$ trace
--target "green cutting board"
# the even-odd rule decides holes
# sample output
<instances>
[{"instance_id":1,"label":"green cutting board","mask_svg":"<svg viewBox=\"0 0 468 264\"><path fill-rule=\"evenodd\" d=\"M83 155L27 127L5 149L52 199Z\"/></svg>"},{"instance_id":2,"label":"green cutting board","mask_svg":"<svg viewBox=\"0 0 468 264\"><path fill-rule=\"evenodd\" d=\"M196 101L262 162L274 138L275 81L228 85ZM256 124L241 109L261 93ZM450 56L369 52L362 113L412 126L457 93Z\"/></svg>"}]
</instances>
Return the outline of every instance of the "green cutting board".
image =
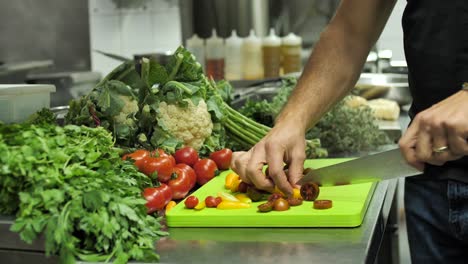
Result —
<instances>
[{"instance_id":1,"label":"green cutting board","mask_svg":"<svg viewBox=\"0 0 468 264\"><path fill-rule=\"evenodd\" d=\"M251 208L245 209L238 209L224 210L213 208L206 208L200 211L185 208L183 201L179 203L166 214L167 223L169 227L355 227L361 224L374 189L374 183L361 183L361 184L321 187L318 199L328 199L333 201L333 208L323 210L313 209L313 202L309 202L305 201L301 206L292 207L286 211L273 211L266 213L261 213L257 212L257 206L263 202L253 202ZM231 171L225 171L219 176L213 179L192 194L201 200L210 195L215 196L220 192L231 192L224 188L225 176ZM306 160L304 167L318 168L349 160L350 159L316 159L312 160Z\"/></svg>"}]
</instances>

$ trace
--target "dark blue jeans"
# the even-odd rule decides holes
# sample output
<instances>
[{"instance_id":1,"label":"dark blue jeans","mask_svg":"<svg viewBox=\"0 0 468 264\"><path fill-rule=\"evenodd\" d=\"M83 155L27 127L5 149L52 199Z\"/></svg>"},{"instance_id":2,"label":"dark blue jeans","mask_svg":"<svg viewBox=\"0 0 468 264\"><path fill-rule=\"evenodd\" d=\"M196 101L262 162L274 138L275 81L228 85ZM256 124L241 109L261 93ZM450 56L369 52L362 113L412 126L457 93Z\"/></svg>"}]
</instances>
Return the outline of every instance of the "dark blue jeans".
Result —
<instances>
[{"instance_id":1,"label":"dark blue jeans","mask_svg":"<svg viewBox=\"0 0 468 264\"><path fill-rule=\"evenodd\" d=\"M457 181L449 180L433 180L423 179L416 177L411 177L406 179L405 188L405 205L408 237L411 254L412 263L417 264L421 263L425 264L434 263L468 263L468 184Z\"/></svg>"}]
</instances>

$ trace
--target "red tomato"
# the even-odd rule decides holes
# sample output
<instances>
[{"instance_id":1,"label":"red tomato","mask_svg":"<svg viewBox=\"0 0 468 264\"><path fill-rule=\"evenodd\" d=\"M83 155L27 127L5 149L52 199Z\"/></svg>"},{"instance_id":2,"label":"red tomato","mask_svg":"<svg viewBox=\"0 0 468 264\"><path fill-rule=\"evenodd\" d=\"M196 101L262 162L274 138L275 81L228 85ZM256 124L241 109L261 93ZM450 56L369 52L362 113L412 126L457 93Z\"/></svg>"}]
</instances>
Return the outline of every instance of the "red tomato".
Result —
<instances>
[{"instance_id":1,"label":"red tomato","mask_svg":"<svg viewBox=\"0 0 468 264\"><path fill-rule=\"evenodd\" d=\"M174 156L177 163L184 163L190 166L192 166L198 161L199 157L197 152L194 148L190 147L185 147L178 150L174 153Z\"/></svg>"},{"instance_id":2,"label":"red tomato","mask_svg":"<svg viewBox=\"0 0 468 264\"><path fill-rule=\"evenodd\" d=\"M214 208L218 206L218 204L222 202L222 201L221 197L206 196L205 201L206 207Z\"/></svg>"},{"instance_id":3,"label":"red tomato","mask_svg":"<svg viewBox=\"0 0 468 264\"><path fill-rule=\"evenodd\" d=\"M197 182L199 185L203 185L207 182L213 178L218 174L218 169L215 162L213 160L209 159L202 159L194 165L194 169L197 177Z\"/></svg>"},{"instance_id":4,"label":"red tomato","mask_svg":"<svg viewBox=\"0 0 468 264\"><path fill-rule=\"evenodd\" d=\"M210 159L212 159L216 164L219 170L226 170L230 168L230 166L232 155L232 150L228 149L229 148L225 148L218 151L214 152L210 154Z\"/></svg>"},{"instance_id":5,"label":"red tomato","mask_svg":"<svg viewBox=\"0 0 468 264\"><path fill-rule=\"evenodd\" d=\"M168 184L172 191L173 197L175 200L184 198L193 187L194 187L195 183L194 179L195 173L189 166L190 170L184 167L179 166L173 168L173 175L171 179ZM187 166L189 165L184 165Z\"/></svg>"},{"instance_id":6,"label":"red tomato","mask_svg":"<svg viewBox=\"0 0 468 264\"><path fill-rule=\"evenodd\" d=\"M151 154L152 157L165 157L169 158L172 162L174 167L176 164L175 158L171 155L167 153L162 149L158 148L158 149L152 151Z\"/></svg>"},{"instance_id":7,"label":"red tomato","mask_svg":"<svg viewBox=\"0 0 468 264\"><path fill-rule=\"evenodd\" d=\"M146 150L142 149L138 150L137 150L132 153L127 154L122 157L123 161L124 160L130 159L134 161L134 165L141 171L141 169L143 166L145 161L144 159L151 154L150 153L150 152Z\"/></svg>"},{"instance_id":8,"label":"red tomato","mask_svg":"<svg viewBox=\"0 0 468 264\"><path fill-rule=\"evenodd\" d=\"M191 209L195 208L196 204L197 206L199 202L198 198L192 195L188 197L187 198L184 202L184 203L186 207L186 208Z\"/></svg>"},{"instance_id":9,"label":"red tomato","mask_svg":"<svg viewBox=\"0 0 468 264\"><path fill-rule=\"evenodd\" d=\"M148 210L147 213L152 213L156 211L161 210L171 201L172 197L172 192L168 185L164 184L160 184L160 186L148 188L144 188L143 195L146 200L147 201L146 206Z\"/></svg>"},{"instance_id":10,"label":"red tomato","mask_svg":"<svg viewBox=\"0 0 468 264\"><path fill-rule=\"evenodd\" d=\"M170 159L166 157L146 157L145 160L145 164L144 162L143 167L141 170L142 172L149 176L156 172L157 173L157 177L159 181L165 183L169 181L171 177L173 171L173 167L172 163Z\"/></svg>"},{"instance_id":11,"label":"red tomato","mask_svg":"<svg viewBox=\"0 0 468 264\"><path fill-rule=\"evenodd\" d=\"M196 183L197 177L195 172L193 168L186 164L181 163L174 166L180 169L185 170L191 180L192 185L193 187Z\"/></svg>"}]
</instances>

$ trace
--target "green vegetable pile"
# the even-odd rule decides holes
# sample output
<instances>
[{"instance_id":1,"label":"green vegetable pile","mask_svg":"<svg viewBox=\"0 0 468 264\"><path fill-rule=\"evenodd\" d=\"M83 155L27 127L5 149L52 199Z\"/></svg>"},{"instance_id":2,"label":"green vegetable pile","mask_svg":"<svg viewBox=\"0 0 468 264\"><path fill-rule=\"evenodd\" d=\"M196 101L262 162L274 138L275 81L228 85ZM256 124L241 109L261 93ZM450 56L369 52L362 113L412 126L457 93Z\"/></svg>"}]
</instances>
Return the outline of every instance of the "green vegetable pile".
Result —
<instances>
[{"instance_id":1,"label":"green vegetable pile","mask_svg":"<svg viewBox=\"0 0 468 264\"><path fill-rule=\"evenodd\" d=\"M28 123L8 125L0 124L0 214L16 215L16 219L10 230L19 233L22 240L30 243L42 234L45 240L45 250L47 255L59 255L62 263L75 263L77 259L93 262L113 260L117 263L126 263L129 259L142 260L157 260L158 256L155 252L154 244L159 237L165 235L157 218L147 215L146 203L141 194L143 188L150 186L150 179L140 172L129 162L121 160L119 153L114 147L112 134L102 128L92 128L71 125L60 127L42 122L32 122L37 124Z\"/></svg>"},{"instance_id":2,"label":"green vegetable pile","mask_svg":"<svg viewBox=\"0 0 468 264\"><path fill-rule=\"evenodd\" d=\"M204 141L198 149L202 156L225 147L250 148L268 133L270 127L261 124L243 115L229 106L232 88L227 82L223 81L216 83L204 75L202 67L191 53L182 47L178 47L168 64L164 66L153 60L144 58L141 62L140 74L138 74L133 63L127 62L118 67L98 84L89 95L71 103L69 112L66 118L66 123L93 127L102 126L112 132L118 145L127 148L145 148L150 149L161 148L171 153L191 140ZM320 140L308 140L308 157L322 157L327 154L320 147ZM197 125L206 122L205 117L196 114L197 111L184 111L184 109L197 109L202 104L206 104L206 108L209 113L209 121L207 127L197 127ZM175 133L170 127L187 127L187 122L194 122L189 127ZM168 112L172 113L170 121L166 118ZM208 136L200 136L208 130ZM176 106L176 111L168 106Z\"/></svg>"},{"instance_id":3,"label":"green vegetable pile","mask_svg":"<svg viewBox=\"0 0 468 264\"><path fill-rule=\"evenodd\" d=\"M339 154L354 153L364 151L374 150L380 146L391 143L386 134L380 130L376 124L376 120L370 108L366 106L354 108L346 105L347 97L337 104L321 118L317 124L307 132L306 138L313 139L320 139L321 145L331 154ZM286 78L282 80L282 84L277 93L271 101L264 100L260 101L247 100L245 104L238 110L246 116L254 119L268 126L273 126L275 119L280 112L298 81L294 78Z\"/></svg>"}]
</instances>

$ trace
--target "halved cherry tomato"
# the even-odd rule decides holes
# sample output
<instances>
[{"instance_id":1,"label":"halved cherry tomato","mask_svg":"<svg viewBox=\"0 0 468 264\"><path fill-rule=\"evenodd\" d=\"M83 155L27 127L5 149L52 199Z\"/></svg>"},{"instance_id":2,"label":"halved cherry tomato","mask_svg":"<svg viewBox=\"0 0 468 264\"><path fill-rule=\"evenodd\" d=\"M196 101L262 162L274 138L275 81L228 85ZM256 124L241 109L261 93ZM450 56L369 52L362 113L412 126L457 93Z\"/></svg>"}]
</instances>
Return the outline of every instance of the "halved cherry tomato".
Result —
<instances>
[{"instance_id":1,"label":"halved cherry tomato","mask_svg":"<svg viewBox=\"0 0 468 264\"><path fill-rule=\"evenodd\" d=\"M312 182L309 182L302 185L301 184L300 193L302 198L307 201L312 201L316 200L319 195L320 191L320 189L318 185L316 183Z\"/></svg>"},{"instance_id":2,"label":"halved cherry tomato","mask_svg":"<svg viewBox=\"0 0 468 264\"><path fill-rule=\"evenodd\" d=\"M125 154L122 158L122 160L132 160L134 161L134 165L141 171L145 161L144 159L150 155L150 152L146 150L142 149L140 149L128 154Z\"/></svg>"},{"instance_id":3,"label":"halved cherry tomato","mask_svg":"<svg viewBox=\"0 0 468 264\"><path fill-rule=\"evenodd\" d=\"M316 209L328 209L332 207L332 200L315 200L313 204L313 208Z\"/></svg>"},{"instance_id":4,"label":"halved cherry tomato","mask_svg":"<svg viewBox=\"0 0 468 264\"><path fill-rule=\"evenodd\" d=\"M195 208L195 206L197 206L199 202L198 198L192 195L190 196L189 196L185 199L184 203L186 207L186 208L191 209Z\"/></svg>"},{"instance_id":5,"label":"halved cherry tomato","mask_svg":"<svg viewBox=\"0 0 468 264\"><path fill-rule=\"evenodd\" d=\"M143 195L147 202L146 204L147 210L148 208L148 213L152 213L156 211L164 209L165 206L171 201L172 197L172 192L170 188L166 184L162 183L160 185L155 187L145 188L143 192Z\"/></svg>"},{"instance_id":6,"label":"halved cherry tomato","mask_svg":"<svg viewBox=\"0 0 468 264\"><path fill-rule=\"evenodd\" d=\"M197 182L199 185L203 185L213 178L214 178L214 176L218 175L218 169L215 162L213 160L209 159L201 159L201 160L196 163L195 162L194 169L197 176Z\"/></svg>"},{"instance_id":7,"label":"halved cherry tomato","mask_svg":"<svg viewBox=\"0 0 468 264\"><path fill-rule=\"evenodd\" d=\"M184 163L190 166L192 166L198 161L199 157L197 152L194 148L190 147L185 147L178 150L174 153L174 157L177 163Z\"/></svg>"},{"instance_id":8,"label":"halved cherry tomato","mask_svg":"<svg viewBox=\"0 0 468 264\"><path fill-rule=\"evenodd\" d=\"M173 168L173 173L170 180L168 181L168 185L171 189L173 194L173 199L183 199L194 186L195 182L194 180L195 176L193 169L179 166L175 165L177 166ZM189 165L184 165L187 166Z\"/></svg>"},{"instance_id":9,"label":"halved cherry tomato","mask_svg":"<svg viewBox=\"0 0 468 264\"><path fill-rule=\"evenodd\" d=\"M152 151L151 154L152 157L166 157L170 159L173 164L174 167L176 164L175 158L171 155L167 153L162 149L158 148L158 149Z\"/></svg>"},{"instance_id":10,"label":"halved cherry tomato","mask_svg":"<svg viewBox=\"0 0 468 264\"><path fill-rule=\"evenodd\" d=\"M209 157L215 162L219 170L226 170L230 168L230 165L232 157L232 150L228 149L229 148L225 148L218 151L212 152Z\"/></svg>"},{"instance_id":11,"label":"halved cherry tomato","mask_svg":"<svg viewBox=\"0 0 468 264\"><path fill-rule=\"evenodd\" d=\"M144 173L149 176L156 172L157 173L157 177L160 182L167 183L170 179L173 171L173 167L172 163L170 159L166 157L146 157L143 166L141 170Z\"/></svg>"}]
</instances>

